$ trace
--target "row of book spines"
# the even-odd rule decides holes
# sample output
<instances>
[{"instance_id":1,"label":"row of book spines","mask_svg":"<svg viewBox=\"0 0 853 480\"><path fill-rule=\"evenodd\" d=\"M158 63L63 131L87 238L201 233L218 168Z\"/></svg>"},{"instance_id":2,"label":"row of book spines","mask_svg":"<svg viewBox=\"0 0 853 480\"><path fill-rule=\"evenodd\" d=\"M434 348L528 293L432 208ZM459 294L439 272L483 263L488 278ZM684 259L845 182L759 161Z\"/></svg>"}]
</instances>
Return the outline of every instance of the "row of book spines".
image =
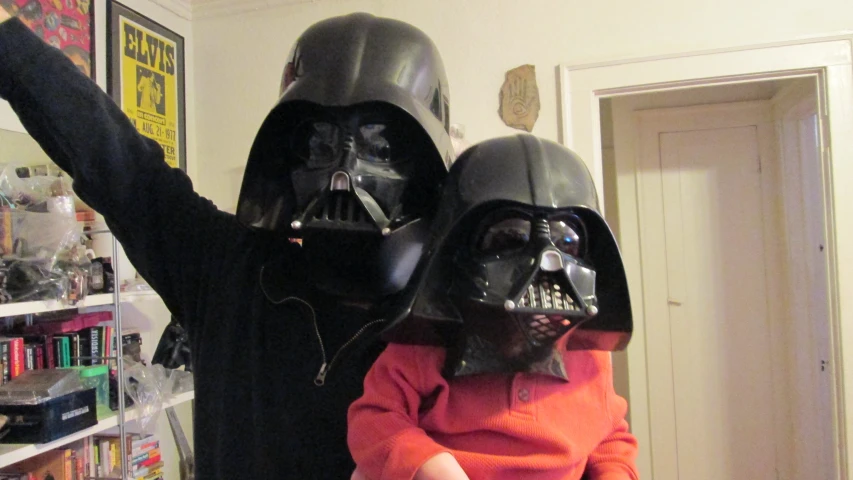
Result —
<instances>
[{"instance_id":1,"label":"row of book spines","mask_svg":"<svg viewBox=\"0 0 853 480\"><path fill-rule=\"evenodd\" d=\"M161 457L159 447L159 441L152 441L151 437L141 438L137 436L128 436L125 441L128 454L128 477L137 480L155 480L161 477L164 464ZM108 476L120 466L119 460L121 453L121 449L119 437L112 436L108 437L95 437L95 471L98 476ZM156 445L143 452L139 447L134 448L134 444L140 440ZM152 452L156 449L154 453L144 460L133 462L133 457L139 457L143 453Z\"/></svg>"},{"instance_id":2,"label":"row of book spines","mask_svg":"<svg viewBox=\"0 0 853 480\"><path fill-rule=\"evenodd\" d=\"M81 470L88 477L77 477L80 479L94 477L108 477L113 475L120 466L119 459L121 455L120 439L116 436L95 436L87 438L84 446L87 450L87 457L90 463ZM145 467L129 465L129 473L128 477L134 480L155 480L162 479L162 471L163 463L160 458L159 449L159 441L156 442L158 452L156 460L149 462ZM126 436L126 446L129 452L134 452L133 444L142 439L137 436Z\"/></svg>"},{"instance_id":3,"label":"row of book spines","mask_svg":"<svg viewBox=\"0 0 853 480\"><path fill-rule=\"evenodd\" d=\"M87 480L95 477L104 478L114 474L120 457L119 436L96 436L85 438L73 443L66 448L49 451L21 462L0 473L0 480L41 480L48 473L56 480ZM134 480L153 480L162 479L163 462L158 459L150 464L131 469L128 476ZM128 448L132 448L132 437L127 437ZM159 458L159 442L156 442L157 456Z\"/></svg>"},{"instance_id":4,"label":"row of book spines","mask_svg":"<svg viewBox=\"0 0 853 480\"><path fill-rule=\"evenodd\" d=\"M8 467L6 472L0 473L0 480L40 480L44 478L53 478L57 480L85 480L91 477L87 469L88 457L85 453L85 442L81 440L69 448L53 450L44 453L27 459L11 467Z\"/></svg>"},{"instance_id":5,"label":"row of book spines","mask_svg":"<svg viewBox=\"0 0 853 480\"><path fill-rule=\"evenodd\" d=\"M144 478L161 469L163 465L159 440L152 436L150 436L133 442L128 453L128 476L132 478Z\"/></svg>"},{"instance_id":6,"label":"row of book spines","mask_svg":"<svg viewBox=\"0 0 853 480\"><path fill-rule=\"evenodd\" d=\"M115 357L117 351L113 326L98 326L89 328L81 332L67 333L63 334L14 337L0 337L0 362L3 368L3 383L7 382L27 370L50 368L63 368L84 365L96 365L106 363L105 357ZM138 332L128 332L123 335L122 340L125 345L142 340ZM95 357L90 359L79 358L86 356Z\"/></svg>"}]
</instances>

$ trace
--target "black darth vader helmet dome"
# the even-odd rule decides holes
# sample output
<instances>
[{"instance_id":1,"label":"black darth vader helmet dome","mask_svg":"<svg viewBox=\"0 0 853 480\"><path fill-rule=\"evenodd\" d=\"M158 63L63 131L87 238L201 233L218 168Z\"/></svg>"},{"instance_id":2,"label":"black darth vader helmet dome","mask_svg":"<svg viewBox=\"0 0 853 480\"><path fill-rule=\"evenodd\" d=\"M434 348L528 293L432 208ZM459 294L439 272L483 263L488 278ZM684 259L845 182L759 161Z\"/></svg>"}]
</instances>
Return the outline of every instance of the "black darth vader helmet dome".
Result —
<instances>
[{"instance_id":1,"label":"black darth vader helmet dome","mask_svg":"<svg viewBox=\"0 0 853 480\"><path fill-rule=\"evenodd\" d=\"M523 363L544 359L562 337L567 349L621 350L627 345L633 328L626 276L615 237L599 212L597 195L591 175L580 158L562 145L527 134L492 139L471 147L456 160L447 179L430 241L409 287L387 308L391 323L385 332L386 340L404 343L454 344L462 337L489 347L499 357Z\"/></svg>"},{"instance_id":2,"label":"black darth vader helmet dome","mask_svg":"<svg viewBox=\"0 0 853 480\"><path fill-rule=\"evenodd\" d=\"M434 44L423 32L404 22L358 13L328 19L314 24L302 34L293 47L283 73L280 99L263 123L256 138L247 164L237 209L238 217L245 225L299 236L299 231L290 231L294 221L300 219L313 198L312 192L303 192L299 189L314 190L313 178L294 182L292 176L296 167L310 163L308 170L338 169L344 150L354 150L360 160L373 160L351 169L350 176L351 187L369 193L378 171L391 163L411 163L410 183L430 185L432 190L445 175L452 158L452 149L449 134L449 88L441 58ZM393 205L382 205L384 217L390 217ZM332 184L332 174L328 174L328 184Z\"/></svg>"},{"instance_id":3,"label":"black darth vader helmet dome","mask_svg":"<svg viewBox=\"0 0 853 480\"><path fill-rule=\"evenodd\" d=\"M353 297L381 296L403 288L418 256L427 227L424 220L432 214L453 155L449 132L449 89L442 61L434 43L420 30L404 22L358 13L326 19L308 28L294 44L282 76L281 97L263 123L253 145L246 168L237 209L237 218L247 226L301 239L316 285L330 293Z\"/></svg>"}]
</instances>

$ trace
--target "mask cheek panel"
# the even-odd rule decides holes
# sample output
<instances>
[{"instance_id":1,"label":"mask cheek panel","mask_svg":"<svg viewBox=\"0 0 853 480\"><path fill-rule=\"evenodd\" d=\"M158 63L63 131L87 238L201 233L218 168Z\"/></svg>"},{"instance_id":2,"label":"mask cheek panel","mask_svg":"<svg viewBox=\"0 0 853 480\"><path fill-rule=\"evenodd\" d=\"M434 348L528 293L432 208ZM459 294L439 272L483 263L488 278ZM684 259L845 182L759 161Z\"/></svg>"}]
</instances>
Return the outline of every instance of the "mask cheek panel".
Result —
<instances>
[{"instance_id":1,"label":"mask cheek panel","mask_svg":"<svg viewBox=\"0 0 853 480\"><path fill-rule=\"evenodd\" d=\"M580 265L574 261L566 264L565 270L574 290L580 301L582 301L589 315L594 315L597 311L597 301L595 289L596 279L596 271L592 269ZM589 310L594 309L594 311Z\"/></svg>"}]
</instances>

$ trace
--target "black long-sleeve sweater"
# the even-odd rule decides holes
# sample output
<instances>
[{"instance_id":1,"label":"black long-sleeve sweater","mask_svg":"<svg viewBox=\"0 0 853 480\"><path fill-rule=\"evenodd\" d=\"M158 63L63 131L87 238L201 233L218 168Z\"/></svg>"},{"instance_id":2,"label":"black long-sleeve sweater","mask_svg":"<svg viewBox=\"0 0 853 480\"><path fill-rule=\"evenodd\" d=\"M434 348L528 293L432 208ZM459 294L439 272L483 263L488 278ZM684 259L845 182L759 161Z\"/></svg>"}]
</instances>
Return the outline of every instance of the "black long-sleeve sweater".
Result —
<instances>
[{"instance_id":1,"label":"black long-sleeve sweater","mask_svg":"<svg viewBox=\"0 0 853 480\"><path fill-rule=\"evenodd\" d=\"M196 387L196 414L194 425L196 476L199 480L247 478L348 479L354 467L346 447L346 412L350 403L362 394L362 379L382 347L372 338L374 326L344 349L325 377L325 386L315 386L315 379L324 361L318 335L322 337L327 363L368 321L367 315L341 307L306 290L299 282L305 277L298 246L271 235L249 230L194 192L190 179L182 171L168 167L160 146L139 134L113 101L61 53L43 42L15 18L0 25L0 96L9 102L25 127L55 163L72 176L76 193L103 216L135 266L163 299L169 309L181 317L190 335ZM305 305L295 300L276 304L267 298L301 297L315 307L316 318Z\"/></svg>"}]
</instances>

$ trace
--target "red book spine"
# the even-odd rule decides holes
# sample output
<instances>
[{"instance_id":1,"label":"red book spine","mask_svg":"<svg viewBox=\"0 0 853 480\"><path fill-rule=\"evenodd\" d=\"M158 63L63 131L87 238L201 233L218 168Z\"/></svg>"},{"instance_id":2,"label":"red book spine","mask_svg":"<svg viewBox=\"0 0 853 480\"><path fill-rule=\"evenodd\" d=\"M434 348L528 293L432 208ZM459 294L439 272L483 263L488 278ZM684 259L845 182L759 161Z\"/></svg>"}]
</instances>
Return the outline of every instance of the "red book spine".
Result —
<instances>
[{"instance_id":1,"label":"red book spine","mask_svg":"<svg viewBox=\"0 0 853 480\"><path fill-rule=\"evenodd\" d=\"M11 366L10 373L11 378L15 378L24 372L25 367L24 350L24 345L23 338L10 338L10 345L11 348L10 357Z\"/></svg>"},{"instance_id":2,"label":"red book spine","mask_svg":"<svg viewBox=\"0 0 853 480\"><path fill-rule=\"evenodd\" d=\"M46 360L46 368L51 369L56 368L56 364L53 345L53 335L46 335L44 347Z\"/></svg>"},{"instance_id":3,"label":"red book spine","mask_svg":"<svg viewBox=\"0 0 853 480\"><path fill-rule=\"evenodd\" d=\"M36 363L36 369L45 369L44 347L43 345L35 345Z\"/></svg>"}]
</instances>

